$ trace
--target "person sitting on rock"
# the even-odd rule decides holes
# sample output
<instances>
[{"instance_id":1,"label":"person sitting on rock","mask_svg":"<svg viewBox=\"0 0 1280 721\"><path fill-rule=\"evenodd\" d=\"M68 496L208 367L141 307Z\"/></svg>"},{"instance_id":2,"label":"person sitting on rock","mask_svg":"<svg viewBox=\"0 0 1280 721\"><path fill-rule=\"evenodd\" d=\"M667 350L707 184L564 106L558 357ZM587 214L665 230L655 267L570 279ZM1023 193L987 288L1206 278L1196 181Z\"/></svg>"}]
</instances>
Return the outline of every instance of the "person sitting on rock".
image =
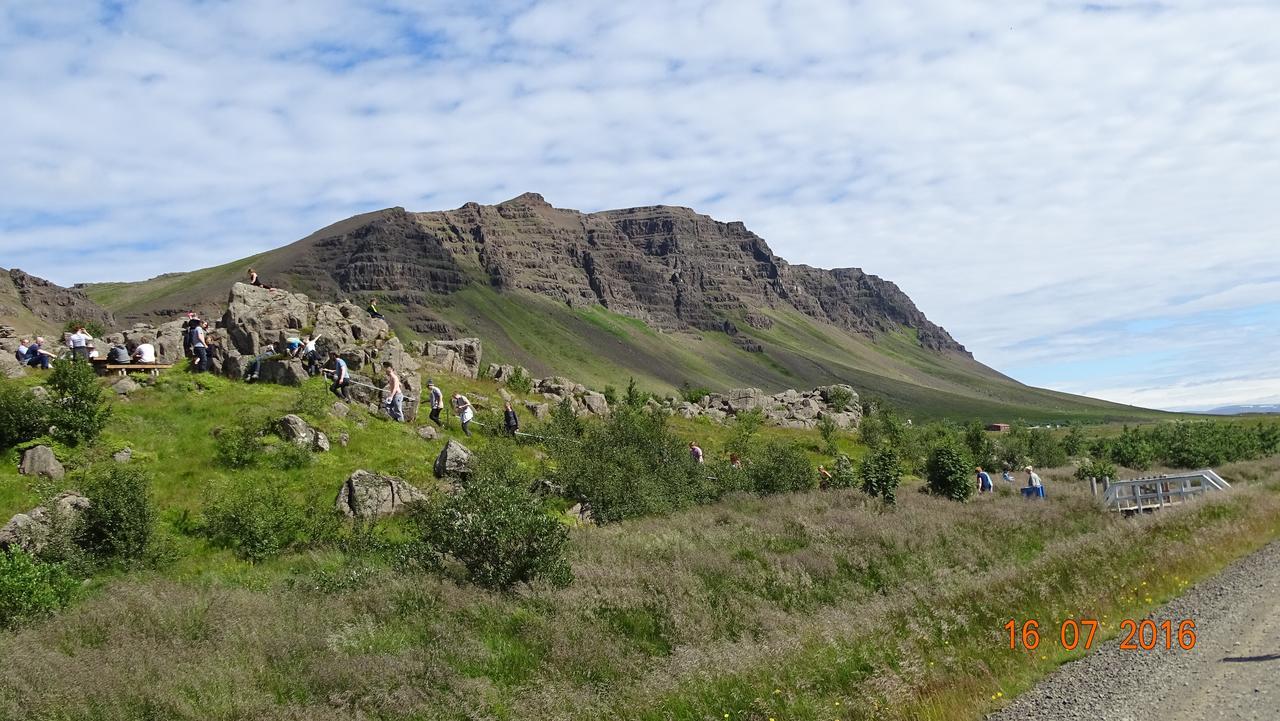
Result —
<instances>
[{"instance_id":1,"label":"person sitting on rock","mask_svg":"<svg viewBox=\"0 0 1280 721\"><path fill-rule=\"evenodd\" d=\"M21 364L25 364L27 360L27 353L29 345L29 340L26 338L21 338L15 353L15 359Z\"/></svg>"},{"instance_id":2,"label":"person sitting on rock","mask_svg":"<svg viewBox=\"0 0 1280 721\"><path fill-rule=\"evenodd\" d=\"M459 417L464 434L470 438L469 425L474 417L474 410L469 400L459 392L455 392L452 397L453 406L455 414Z\"/></svg>"},{"instance_id":3,"label":"person sitting on rock","mask_svg":"<svg viewBox=\"0 0 1280 721\"><path fill-rule=\"evenodd\" d=\"M43 348L46 340L42 337L37 337L27 348L24 362L27 366L45 369L51 368L52 362L56 357L53 353Z\"/></svg>"},{"instance_id":4,"label":"person sitting on rock","mask_svg":"<svg viewBox=\"0 0 1280 721\"><path fill-rule=\"evenodd\" d=\"M379 311L377 307L377 299L370 299L367 307L367 311L371 318L384 319L384 316Z\"/></svg>"},{"instance_id":5,"label":"person sitting on rock","mask_svg":"<svg viewBox=\"0 0 1280 721\"><path fill-rule=\"evenodd\" d=\"M700 464L704 463L704 453L700 446L697 445L695 441L690 441L689 446L691 459L696 463Z\"/></svg>"},{"instance_id":6,"label":"person sitting on rock","mask_svg":"<svg viewBox=\"0 0 1280 721\"><path fill-rule=\"evenodd\" d=\"M330 386L330 391L344 401L350 401L348 387L351 383L346 362L340 357L336 351L330 351L329 356L329 362L332 367L333 380Z\"/></svg>"},{"instance_id":7,"label":"person sitting on rock","mask_svg":"<svg viewBox=\"0 0 1280 721\"><path fill-rule=\"evenodd\" d=\"M429 380L427 385L430 395L430 412L429 416L430 420L438 426L442 425L440 415L444 407L443 394L441 390L434 382L434 380Z\"/></svg>"},{"instance_id":8,"label":"person sitting on rock","mask_svg":"<svg viewBox=\"0 0 1280 721\"><path fill-rule=\"evenodd\" d=\"M517 415L512 406L511 402L507 401L504 406L504 428L509 435L515 436L519 429L519 420Z\"/></svg>"},{"instance_id":9,"label":"person sitting on rock","mask_svg":"<svg viewBox=\"0 0 1280 721\"><path fill-rule=\"evenodd\" d=\"M195 311L186 313L186 317L181 326L183 334L183 353L185 358L192 358L191 339L191 329L200 322Z\"/></svg>"},{"instance_id":10,"label":"person sitting on rock","mask_svg":"<svg viewBox=\"0 0 1280 721\"><path fill-rule=\"evenodd\" d=\"M122 341L112 345L108 352L108 362L117 365L124 365L131 362L131 355L126 345Z\"/></svg>"},{"instance_id":11,"label":"person sitting on rock","mask_svg":"<svg viewBox=\"0 0 1280 721\"><path fill-rule=\"evenodd\" d=\"M251 383L255 381L259 378L261 369L263 362L276 354L276 352L273 344L267 344L258 355L256 355L246 368L244 378L245 382Z\"/></svg>"},{"instance_id":12,"label":"person sitting on rock","mask_svg":"<svg viewBox=\"0 0 1280 721\"><path fill-rule=\"evenodd\" d=\"M298 358L301 352L303 346L303 342L301 338L294 336L289 336L285 342L285 353L291 358Z\"/></svg>"},{"instance_id":13,"label":"person sitting on rock","mask_svg":"<svg viewBox=\"0 0 1280 721\"><path fill-rule=\"evenodd\" d=\"M383 361L383 369L387 376L386 396L384 402L392 419L398 422L404 422L403 404L404 396L398 375L389 361Z\"/></svg>"},{"instance_id":14,"label":"person sitting on rock","mask_svg":"<svg viewBox=\"0 0 1280 721\"><path fill-rule=\"evenodd\" d=\"M132 361L137 364L152 364L156 363L156 354L154 345L145 339L144 342L138 344L132 354Z\"/></svg>"},{"instance_id":15,"label":"person sitting on rock","mask_svg":"<svg viewBox=\"0 0 1280 721\"><path fill-rule=\"evenodd\" d=\"M248 269L249 284L253 286L270 290L270 287L264 284L261 280L256 270L252 268Z\"/></svg>"}]
</instances>

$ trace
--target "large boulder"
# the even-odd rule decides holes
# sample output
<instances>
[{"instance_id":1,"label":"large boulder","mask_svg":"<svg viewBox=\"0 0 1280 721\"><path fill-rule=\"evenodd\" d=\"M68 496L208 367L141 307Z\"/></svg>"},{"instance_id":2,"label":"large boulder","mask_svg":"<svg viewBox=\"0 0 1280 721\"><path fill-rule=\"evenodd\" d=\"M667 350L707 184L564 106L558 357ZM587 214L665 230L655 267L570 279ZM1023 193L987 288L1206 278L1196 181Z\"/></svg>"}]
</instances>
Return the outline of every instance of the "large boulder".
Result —
<instances>
[{"instance_id":1,"label":"large boulder","mask_svg":"<svg viewBox=\"0 0 1280 721\"><path fill-rule=\"evenodd\" d=\"M131 378L127 377L121 379L112 385L112 390L118 395L127 395L140 389L142 386Z\"/></svg>"},{"instance_id":2,"label":"large boulder","mask_svg":"<svg viewBox=\"0 0 1280 721\"><path fill-rule=\"evenodd\" d=\"M65 474L65 470L63 466L57 459L52 449L43 445L38 445L26 450L22 455L19 471L22 475L34 476L41 476L54 480L61 480Z\"/></svg>"},{"instance_id":3,"label":"large boulder","mask_svg":"<svg viewBox=\"0 0 1280 721\"><path fill-rule=\"evenodd\" d=\"M263 361L259 373L259 381L292 386L302 385L309 377L301 360L289 358L274 358Z\"/></svg>"},{"instance_id":4,"label":"large boulder","mask_svg":"<svg viewBox=\"0 0 1280 721\"><path fill-rule=\"evenodd\" d=\"M408 504L425 500L426 496L420 490L398 477L381 475L362 470L357 470L348 477L339 490L335 503L335 509L349 517L372 518L394 514L401 510Z\"/></svg>"},{"instance_id":5,"label":"large boulder","mask_svg":"<svg viewBox=\"0 0 1280 721\"><path fill-rule=\"evenodd\" d=\"M242 355L256 355L268 344L280 344L287 336L296 334L307 325L314 314L313 306L305 295L278 290L271 290L242 283L235 283L230 291L227 309L223 315L222 326L226 331L232 346Z\"/></svg>"},{"instance_id":6,"label":"large boulder","mask_svg":"<svg viewBox=\"0 0 1280 721\"><path fill-rule=\"evenodd\" d=\"M743 388L728 391L726 399L730 412L737 413L754 409L770 409L774 404L774 400L763 391L757 388Z\"/></svg>"},{"instance_id":7,"label":"large boulder","mask_svg":"<svg viewBox=\"0 0 1280 721\"><path fill-rule=\"evenodd\" d=\"M582 398L583 404L587 412L599 416L606 416L609 412L609 405L607 400L602 393L594 392L587 392Z\"/></svg>"},{"instance_id":8,"label":"large boulder","mask_svg":"<svg viewBox=\"0 0 1280 721\"><path fill-rule=\"evenodd\" d=\"M436 459L433 470L435 477L443 479L449 477L464 477L471 472L473 463L473 453L459 442L451 439L442 450Z\"/></svg>"},{"instance_id":9,"label":"large boulder","mask_svg":"<svg viewBox=\"0 0 1280 721\"><path fill-rule=\"evenodd\" d=\"M76 522L83 511L90 506L89 499L75 492L66 491L53 498L52 511L44 506L39 506L25 513L15 514L0 530L0 550L17 548L32 554L38 553L48 543L51 531L57 523L62 523L64 528L68 528Z\"/></svg>"},{"instance_id":10,"label":"large boulder","mask_svg":"<svg viewBox=\"0 0 1280 721\"><path fill-rule=\"evenodd\" d=\"M482 352L481 343L477 337L453 340L433 340L426 343L424 349L428 367L432 369L476 379L479 375Z\"/></svg>"},{"instance_id":11,"label":"large boulder","mask_svg":"<svg viewBox=\"0 0 1280 721\"><path fill-rule=\"evenodd\" d=\"M300 417L294 414L289 414L276 421L276 432L284 440L299 446L308 447L318 452L326 452L330 450L330 444L326 435L313 427Z\"/></svg>"},{"instance_id":12,"label":"large boulder","mask_svg":"<svg viewBox=\"0 0 1280 721\"><path fill-rule=\"evenodd\" d=\"M14 343L15 348L6 348L0 347L0 377L13 378L18 378L25 375L25 371L23 366L17 359L14 354L16 347L16 343Z\"/></svg>"}]
</instances>

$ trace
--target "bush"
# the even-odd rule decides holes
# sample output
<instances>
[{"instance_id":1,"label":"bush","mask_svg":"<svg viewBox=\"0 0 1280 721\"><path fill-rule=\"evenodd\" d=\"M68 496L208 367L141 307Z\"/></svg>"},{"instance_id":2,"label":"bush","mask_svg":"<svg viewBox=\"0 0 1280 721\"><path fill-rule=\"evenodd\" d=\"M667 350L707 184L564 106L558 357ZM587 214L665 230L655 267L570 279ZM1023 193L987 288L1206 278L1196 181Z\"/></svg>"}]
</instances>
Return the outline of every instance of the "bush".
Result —
<instances>
[{"instance_id":1,"label":"bush","mask_svg":"<svg viewBox=\"0 0 1280 721\"><path fill-rule=\"evenodd\" d=\"M1078 467L1074 475L1077 480L1086 480L1090 478L1095 478L1100 481L1105 478L1117 480L1117 469L1115 465L1106 459L1099 459L1087 460Z\"/></svg>"},{"instance_id":2,"label":"bush","mask_svg":"<svg viewBox=\"0 0 1280 721\"><path fill-rule=\"evenodd\" d=\"M44 434L48 428L49 406L31 393L29 389L12 381L0 379L0 449L9 448L34 439Z\"/></svg>"},{"instance_id":3,"label":"bush","mask_svg":"<svg viewBox=\"0 0 1280 721\"><path fill-rule=\"evenodd\" d=\"M466 568L469 580L483 587L506 590L517 584L542 579L558 586L566 585L572 581L572 571L565 555L569 529L544 511L535 497L526 490L501 480L472 478L468 484L452 496L426 504L415 515L422 530L424 544L436 553L453 557Z\"/></svg>"},{"instance_id":4,"label":"bush","mask_svg":"<svg viewBox=\"0 0 1280 721\"><path fill-rule=\"evenodd\" d=\"M665 415L644 412L641 408L623 403L603 422L586 428L580 442L552 442L551 447L557 480L567 492L587 505L598 523L608 523L638 516L664 513L691 505L702 492L708 473L690 460L686 444L669 430Z\"/></svg>"},{"instance_id":5,"label":"bush","mask_svg":"<svg viewBox=\"0 0 1280 721\"><path fill-rule=\"evenodd\" d=\"M335 399L333 395L329 392L327 383L319 378L314 378L304 382L298 389L291 407L293 413L306 417L313 421L321 421L328 417L332 404Z\"/></svg>"},{"instance_id":6,"label":"bush","mask_svg":"<svg viewBox=\"0 0 1280 721\"><path fill-rule=\"evenodd\" d=\"M687 402L696 404L704 397L711 393L710 389L700 386L693 386L686 380L681 386L679 390L680 396Z\"/></svg>"},{"instance_id":7,"label":"bush","mask_svg":"<svg viewBox=\"0 0 1280 721\"><path fill-rule=\"evenodd\" d=\"M287 440L270 447L269 461L271 466L280 470L289 470L308 467L313 462L315 455L310 445L301 445Z\"/></svg>"},{"instance_id":8,"label":"bush","mask_svg":"<svg viewBox=\"0 0 1280 721\"><path fill-rule=\"evenodd\" d=\"M1061 443L1055 438L1051 431L1045 428L1034 428L1026 431L1026 454L1033 466L1048 468L1059 467L1067 464L1068 460L1067 454Z\"/></svg>"},{"instance_id":9,"label":"bush","mask_svg":"<svg viewBox=\"0 0 1280 721\"><path fill-rule=\"evenodd\" d=\"M974 420L964 430L964 442L974 463L985 468L993 468L999 464L996 445L980 422Z\"/></svg>"},{"instance_id":10,"label":"bush","mask_svg":"<svg viewBox=\"0 0 1280 721\"><path fill-rule=\"evenodd\" d=\"M847 388L839 386L834 386L829 389L827 396L827 404L837 412L844 412L850 409L853 403L853 393Z\"/></svg>"},{"instance_id":11,"label":"bush","mask_svg":"<svg viewBox=\"0 0 1280 721\"><path fill-rule=\"evenodd\" d=\"M304 510L292 501L280 483L255 479L240 479L211 486L206 493L203 516L203 532L215 545L233 550L238 557L255 562L262 561L306 540Z\"/></svg>"},{"instance_id":12,"label":"bush","mask_svg":"<svg viewBox=\"0 0 1280 721\"><path fill-rule=\"evenodd\" d=\"M755 435L764 426L764 418L763 411L757 408L738 413L735 417L730 430L730 435L725 447L728 452L744 457L748 455L755 446L754 439Z\"/></svg>"},{"instance_id":13,"label":"bush","mask_svg":"<svg viewBox=\"0 0 1280 721\"><path fill-rule=\"evenodd\" d=\"M53 395L49 408L49 419L52 425L50 435L61 442L72 445L95 440L106 426L111 414L111 408L104 398L104 393L91 364L69 359L55 361L48 383Z\"/></svg>"},{"instance_id":14,"label":"bush","mask_svg":"<svg viewBox=\"0 0 1280 721\"><path fill-rule=\"evenodd\" d=\"M926 470L928 487L931 493L958 501L966 501L974 492L974 484L970 480L971 471L973 467L963 450L952 443L944 443L933 448L929 455Z\"/></svg>"},{"instance_id":15,"label":"bush","mask_svg":"<svg viewBox=\"0 0 1280 721\"><path fill-rule=\"evenodd\" d=\"M24 552L16 549L6 553L0 551L0 629L11 629L25 621L49 615L68 605L78 585L77 581L59 564L40 563Z\"/></svg>"},{"instance_id":16,"label":"bush","mask_svg":"<svg viewBox=\"0 0 1280 721\"><path fill-rule=\"evenodd\" d=\"M107 330L102 324L95 321L89 320L72 319L65 323L62 330L66 333L75 333L80 327L84 327L89 335L95 338L100 338L107 333Z\"/></svg>"},{"instance_id":17,"label":"bush","mask_svg":"<svg viewBox=\"0 0 1280 721\"><path fill-rule=\"evenodd\" d=\"M137 467L113 464L89 476L82 491L91 503L83 513L78 533L78 544L99 559L135 562L143 559L150 547L154 525L155 511L149 490L150 477Z\"/></svg>"},{"instance_id":18,"label":"bush","mask_svg":"<svg viewBox=\"0 0 1280 721\"><path fill-rule=\"evenodd\" d=\"M1072 424L1062 441L1063 449L1069 456L1074 457L1079 455L1085 450L1087 440L1083 431L1079 425Z\"/></svg>"},{"instance_id":19,"label":"bush","mask_svg":"<svg viewBox=\"0 0 1280 721\"><path fill-rule=\"evenodd\" d=\"M215 456L220 464L230 468L242 469L254 466L261 460L263 453L262 437L264 433L265 423L262 419L244 419L232 426L221 428L216 432L215 443Z\"/></svg>"},{"instance_id":20,"label":"bush","mask_svg":"<svg viewBox=\"0 0 1280 721\"><path fill-rule=\"evenodd\" d=\"M1110 459L1119 465L1138 470L1144 470L1150 467L1155 457L1155 449L1141 431L1137 428L1131 429L1126 425L1120 436L1111 443L1109 455Z\"/></svg>"},{"instance_id":21,"label":"bush","mask_svg":"<svg viewBox=\"0 0 1280 721\"><path fill-rule=\"evenodd\" d=\"M870 496L882 498L887 505L896 503L896 492L901 476L900 460L896 451L890 446L881 446L864 459L858 471L858 476L861 481L863 492Z\"/></svg>"},{"instance_id":22,"label":"bush","mask_svg":"<svg viewBox=\"0 0 1280 721\"><path fill-rule=\"evenodd\" d=\"M618 393L616 388L611 385L607 385L603 389L602 394L609 405L611 407L615 406L618 401Z\"/></svg>"},{"instance_id":23,"label":"bush","mask_svg":"<svg viewBox=\"0 0 1280 721\"><path fill-rule=\"evenodd\" d=\"M802 446L798 444L778 441L771 441L762 445L757 452L749 457L748 469L753 489L761 495L807 490L815 487L817 482L815 469L811 464Z\"/></svg>"},{"instance_id":24,"label":"bush","mask_svg":"<svg viewBox=\"0 0 1280 721\"><path fill-rule=\"evenodd\" d=\"M523 367L517 366L509 378L505 381L505 385L513 391L520 394L527 394L532 391L533 383L532 377L527 373Z\"/></svg>"}]
</instances>

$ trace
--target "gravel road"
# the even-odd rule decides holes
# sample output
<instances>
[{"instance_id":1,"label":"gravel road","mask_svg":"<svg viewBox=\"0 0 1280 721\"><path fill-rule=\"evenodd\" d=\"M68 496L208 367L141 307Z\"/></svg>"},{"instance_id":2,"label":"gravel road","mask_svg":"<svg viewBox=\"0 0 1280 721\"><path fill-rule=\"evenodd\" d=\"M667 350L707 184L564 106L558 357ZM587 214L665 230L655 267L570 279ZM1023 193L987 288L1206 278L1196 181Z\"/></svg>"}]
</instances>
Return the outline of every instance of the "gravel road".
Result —
<instances>
[{"instance_id":1,"label":"gravel road","mask_svg":"<svg viewBox=\"0 0 1280 721\"><path fill-rule=\"evenodd\" d=\"M1077 721L1243 721L1280 719L1280 542L1275 542L1239 561L1149 615L1155 622L1172 619L1175 630L1180 619L1193 619L1196 624L1197 642L1193 650L1164 650L1163 637L1155 650L1120 651L1123 634L1078 661L1066 664L1001 711L987 717L996 721Z\"/></svg>"}]
</instances>

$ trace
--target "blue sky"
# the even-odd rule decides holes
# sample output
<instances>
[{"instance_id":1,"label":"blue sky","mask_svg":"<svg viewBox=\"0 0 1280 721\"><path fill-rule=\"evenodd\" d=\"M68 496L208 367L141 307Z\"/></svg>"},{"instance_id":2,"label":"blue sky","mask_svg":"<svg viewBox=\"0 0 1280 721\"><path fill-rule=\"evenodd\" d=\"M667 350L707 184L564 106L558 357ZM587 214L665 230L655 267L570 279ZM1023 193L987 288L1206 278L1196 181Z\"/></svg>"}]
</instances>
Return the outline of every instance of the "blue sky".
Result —
<instances>
[{"instance_id":1,"label":"blue sky","mask_svg":"<svg viewBox=\"0 0 1280 721\"><path fill-rule=\"evenodd\" d=\"M590 210L661 203L690 206L723 220L742 220L788 260L824 266L857 266L895 281L981 360L1025 382L1151 406L1177 408L1280 399L1280 161L1280 42L1280 3L1195 0L1162 3L725 1L565 2L128 1L0 2L0 150L0 267L19 267L62 283L132 279L215 264L287 243L350 213L396 205L422 211L500 201L532 189L559 206Z\"/></svg>"}]
</instances>

